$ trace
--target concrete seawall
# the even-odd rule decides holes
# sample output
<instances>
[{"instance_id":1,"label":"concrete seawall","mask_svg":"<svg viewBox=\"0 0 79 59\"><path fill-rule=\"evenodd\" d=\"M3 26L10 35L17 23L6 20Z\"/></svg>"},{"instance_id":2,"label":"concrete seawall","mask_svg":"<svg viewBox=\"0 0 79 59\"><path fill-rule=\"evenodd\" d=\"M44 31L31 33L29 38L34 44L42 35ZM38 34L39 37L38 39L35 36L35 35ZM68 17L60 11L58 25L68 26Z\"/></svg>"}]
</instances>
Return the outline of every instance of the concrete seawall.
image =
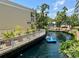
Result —
<instances>
[{"instance_id":1,"label":"concrete seawall","mask_svg":"<svg viewBox=\"0 0 79 59\"><path fill-rule=\"evenodd\" d=\"M23 37L23 41L21 42L19 42L13 46L10 47L4 50L0 51L0 57L3 58L12 57L16 57L17 55L25 50L27 49L25 48L29 48L33 45L39 42L41 41L39 40L43 40L41 39L45 38L45 33L46 35L45 30L40 30L42 31L39 31L33 34L35 35L32 35L32 34L28 36L28 39L27 36Z\"/></svg>"}]
</instances>

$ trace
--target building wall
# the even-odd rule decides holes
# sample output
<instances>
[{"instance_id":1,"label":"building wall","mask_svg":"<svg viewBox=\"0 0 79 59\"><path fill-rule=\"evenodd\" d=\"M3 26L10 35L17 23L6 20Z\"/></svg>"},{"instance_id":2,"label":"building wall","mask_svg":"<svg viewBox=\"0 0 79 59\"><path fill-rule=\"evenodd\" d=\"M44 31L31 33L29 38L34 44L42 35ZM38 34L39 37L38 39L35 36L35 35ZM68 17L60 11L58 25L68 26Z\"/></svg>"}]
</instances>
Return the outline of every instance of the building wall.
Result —
<instances>
[{"instance_id":1,"label":"building wall","mask_svg":"<svg viewBox=\"0 0 79 59\"><path fill-rule=\"evenodd\" d=\"M78 10L78 4L77 0L76 0L75 11L76 14L78 12L77 8Z\"/></svg>"},{"instance_id":2,"label":"building wall","mask_svg":"<svg viewBox=\"0 0 79 59\"><path fill-rule=\"evenodd\" d=\"M76 0L76 4L75 13L78 14L78 20L79 18L79 0Z\"/></svg>"},{"instance_id":3,"label":"building wall","mask_svg":"<svg viewBox=\"0 0 79 59\"><path fill-rule=\"evenodd\" d=\"M25 29L31 25L26 23L31 22L31 12L35 12L33 10L29 9L18 8L18 7L10 5L11 4L0 3L0 33L6 30L10 30L15 28L14 27L17 25L19 25L24 29ZM35 20L35 15L34 18Z\"/></svg>"}]
</instances>

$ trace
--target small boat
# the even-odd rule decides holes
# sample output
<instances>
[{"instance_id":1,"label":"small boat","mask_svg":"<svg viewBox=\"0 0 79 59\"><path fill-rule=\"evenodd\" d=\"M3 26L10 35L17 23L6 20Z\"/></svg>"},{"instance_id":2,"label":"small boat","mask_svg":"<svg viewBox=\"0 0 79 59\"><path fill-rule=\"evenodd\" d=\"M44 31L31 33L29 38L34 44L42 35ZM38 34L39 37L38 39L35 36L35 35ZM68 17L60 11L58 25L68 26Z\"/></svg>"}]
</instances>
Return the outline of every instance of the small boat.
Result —
<instances>
[{"instance_id":1,"label":"small boat","mask_svg":"<svg viewBox=\"0 0 79 59\"><path fill-rule=\"evenodd\" d=\"M56 37L48 36L46 36L46 40L47 42L51 42L56 43L57 40Z\"/></svg>"}]
</instances>

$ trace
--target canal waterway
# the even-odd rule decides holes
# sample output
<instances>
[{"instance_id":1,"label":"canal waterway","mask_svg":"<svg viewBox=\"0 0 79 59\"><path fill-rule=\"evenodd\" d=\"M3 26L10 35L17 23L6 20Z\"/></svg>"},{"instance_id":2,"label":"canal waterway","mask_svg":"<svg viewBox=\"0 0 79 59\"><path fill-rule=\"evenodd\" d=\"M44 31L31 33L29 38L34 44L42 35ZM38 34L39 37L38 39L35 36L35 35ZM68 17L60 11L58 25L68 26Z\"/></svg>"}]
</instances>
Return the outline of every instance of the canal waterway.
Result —
<instances>
[{"instance_id":1,"label":"canal waterway","mask_svg":"<svg viewBox=\"0 0 79 59\"><path fill-rule=\"evenodd\" d=\"M60 52L59 48L60 50L60 44L61 44L60 40L65 40L63 39L67 40L71 39L71 35L68 34L63 32L50 32L47 34L51 34L53 36L52 34L55 34L57 39L57 42L55 43L49 43L45 40L47 39L42 39L42 41L41 41L35 45L21 53L16 57L18 58L65 58L66 56L61 53ZM60 37L59 38L59 36L60 36ZM64 37L65 37L65 38L64 39Z\"/></svg>"}]
</instances>

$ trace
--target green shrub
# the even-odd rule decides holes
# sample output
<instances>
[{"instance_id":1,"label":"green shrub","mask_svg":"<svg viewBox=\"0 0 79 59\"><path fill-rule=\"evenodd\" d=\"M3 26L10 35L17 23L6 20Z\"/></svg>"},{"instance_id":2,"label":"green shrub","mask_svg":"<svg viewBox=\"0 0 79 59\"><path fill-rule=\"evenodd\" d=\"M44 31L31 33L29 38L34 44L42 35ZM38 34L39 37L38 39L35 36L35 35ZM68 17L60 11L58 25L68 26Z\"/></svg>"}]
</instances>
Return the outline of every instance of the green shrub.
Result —
<instances>
[{"instance_id":1,"label":"green shrub","mask_svg":"<svg viewBox=\"0 0 79 59\"><path fill-rule=\"evenodd\" d=\"M14 29L14 31L7 31L3 33L2 34L3 38L6 39L12 38L18 35L21 35L22 31L22 28L20 26L16 26Z\"/></svg>"},{"instance_id":2,"label":"green shrub","mask_svg":"<svg viewBox=\"0 0 79 59\"><path fill-rule=\"evenodd\" d=\"M79 41L74 40L71 40L64 42L61 44L60 51L70 57L79 57Z\"/></svg>"},{"instance_id":3,"label":"green shrub","mask_svg":"<svg viewBox=\"0 0 79 59\"><path fill-rule=\"evenodd\" d=\"M36 31L36 27L35 24L31 24L31 28L32 32L35 32Z\"/></svg>"},{"instance_id":4,"label":"green shrub","mask_svg":"<svg viewBox=\"0 0 79 59\"><path fill-rule=\"evenodd\" d=\"M22 27L18 25L16 27L15 25L14 32L15 36L23 34L22 33Z\"/></svg>"},{"instance_id":5,"label":"green shrub","mask_svg":"<svg viewBox=\"0 0 79 59\"><path fill-rule=\"evenodd\" d=\"M11 31L6 31L8 32L5 32L2 34L4 39L7 39L12 38L16 35L13 34L15 33Z\"/></svg>"},{"instance_id":6,"label":"green shrub","mask_svg":"<svg viewBox=\"0 0 79 59\"><path fill-rule=\"evenodd\" d=\"M71 40L67 40L67 41L62 43L61 46L61 50L64 50L70 48L71 44L72 46L72 41Z\"/></svg>"}]
</instances>

